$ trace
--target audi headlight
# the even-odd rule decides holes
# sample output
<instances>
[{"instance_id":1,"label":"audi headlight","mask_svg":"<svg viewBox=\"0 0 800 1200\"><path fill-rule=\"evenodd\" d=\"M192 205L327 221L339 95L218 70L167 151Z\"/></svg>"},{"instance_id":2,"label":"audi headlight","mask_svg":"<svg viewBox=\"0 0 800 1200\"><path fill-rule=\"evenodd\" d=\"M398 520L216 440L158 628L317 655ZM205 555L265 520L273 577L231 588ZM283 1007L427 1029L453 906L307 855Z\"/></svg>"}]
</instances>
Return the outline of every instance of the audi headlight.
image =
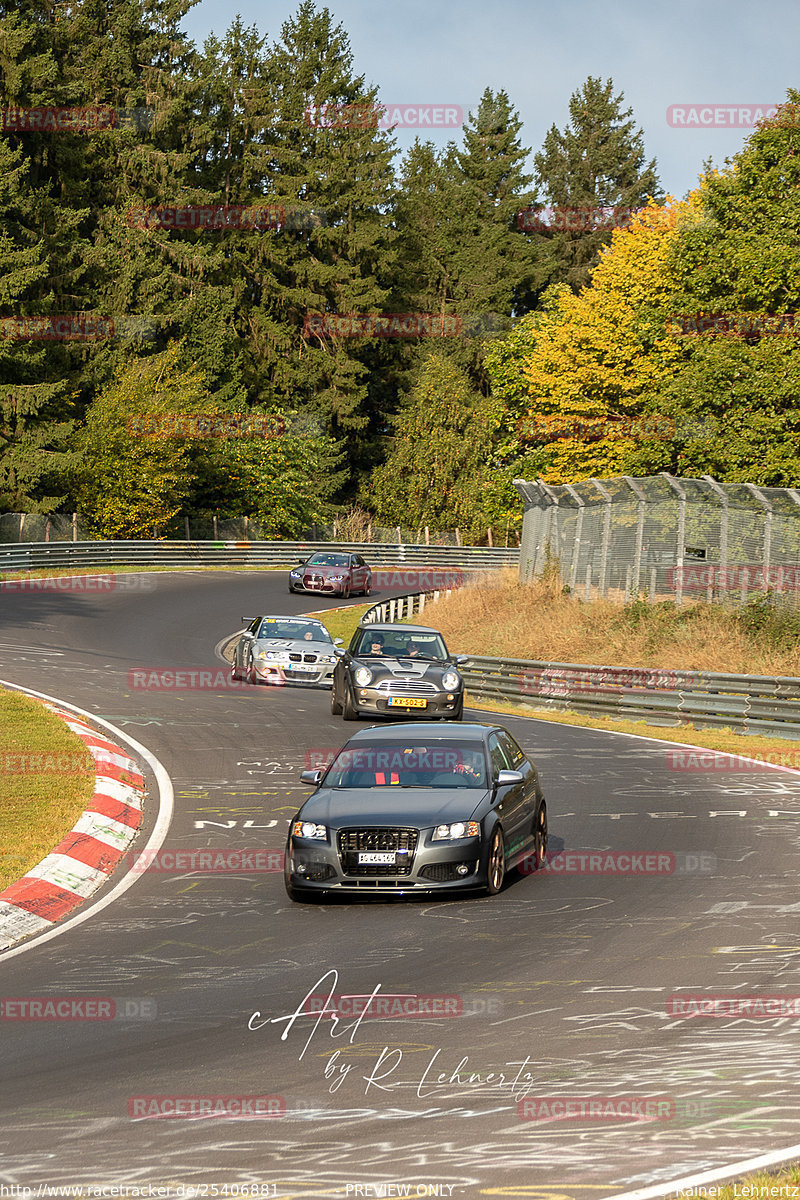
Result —
<instances>
[{"instance_id":1,"label":"audi headlight","mask_svg":"<svg viewBox=\"0 0 800 1200\"><path fill-rule=\"evenodd\" d=\"M327 826L306 821L296 821L293 825L292 830L293 836L309 839L322 840L327 840Z\"/></svg>"},{"instance_id":2,"label":"audi headlight","mask_svg":"<svg viewBox=\"0 0 800 1200\"><path fill-rule=\"evenodd\" d=\"M456 672L451 670L446 672L442 678L442 688L444 691L451 692L455 691L461 681L460 677Z\"/></svg>"},{"instance_id":3,"label":"audi headlight","mask_svg":"<svg viewBox=\"0 0 800 1200\"><path fill-rule=\"evenodd\" d=\"M457 840L479 836L480 828L478 823L473 821L465 822L461 821L437 826L434 830L432 840L436 841L441 840Z\"/></svg>"},{"instance_id":4,"label":"audi headlight","mask_svg":"<svg viewBox=\"0 0 800 1200\"><path fill-rule=\"evenodd\" d=\"M365 687L372 681L373 676L371 670L365 666L359 666L355 673L355 680L358 686Z\"/></svg>"}]
</instances>

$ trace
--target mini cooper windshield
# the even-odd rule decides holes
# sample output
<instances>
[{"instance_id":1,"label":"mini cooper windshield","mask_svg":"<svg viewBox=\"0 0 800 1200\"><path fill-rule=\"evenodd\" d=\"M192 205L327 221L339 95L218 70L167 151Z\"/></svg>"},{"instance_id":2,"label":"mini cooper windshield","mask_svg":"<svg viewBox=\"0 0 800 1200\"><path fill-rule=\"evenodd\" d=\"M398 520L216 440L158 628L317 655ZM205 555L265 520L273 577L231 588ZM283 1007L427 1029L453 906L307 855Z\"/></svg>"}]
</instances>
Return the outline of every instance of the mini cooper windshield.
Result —
<instances>
[{"instance_id":1,"label":"mini cooper windshield","mask_svg":"<svg viewBox=\"0 0 800 1200\"><path fill-rule=\"evenodd\" d=\"M401 788L448 789L459 788L486 789L488 785L485 755L481 745L466 743L462 740L452 742L439 738L432 742L405 738L403 744L387 745L386 741L359 744L357 748L344 749L337 755L320 785L327 788L362 789L397 787Z\"/></svg>"},{"instance_id":2,"label":"mini cooper windshield","mask_svg":"<svg viewBox=\"0 0 800 1200\"><path fill-rule=\"evenodd\" d=\"M388 632L384 629L379 637L367 627L363 631L356 648L350 650L353 656L361 658L367 656L378 655L391 658L416 658L420 660L441 662L447 660L447 654L442 637L437 633L423 633L414 631L404 632L401 627Z\"/></svg>"}]
</instances>

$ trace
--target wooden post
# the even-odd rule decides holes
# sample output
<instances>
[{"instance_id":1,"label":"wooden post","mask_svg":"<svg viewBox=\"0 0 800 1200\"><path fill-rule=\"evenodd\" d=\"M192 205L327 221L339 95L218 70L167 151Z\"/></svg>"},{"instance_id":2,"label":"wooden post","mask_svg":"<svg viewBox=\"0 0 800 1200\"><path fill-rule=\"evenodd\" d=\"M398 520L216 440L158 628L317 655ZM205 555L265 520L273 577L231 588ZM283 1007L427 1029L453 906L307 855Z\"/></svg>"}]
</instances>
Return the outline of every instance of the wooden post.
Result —
<instances>
[{"instance_id":1,"label":"wooden post","mask_svg":"<svg viewBox=\"0 0 800 1200\"><path fill-rule=\"evenodd\" d=\"M461 547L462 543L461 539L460 530L457 526L455 530L456 542L457 546Z\"/></svg>"},{"instance_id":2,"label":"wooden post","mask_svg":"<svg viewBox=\"0 0 800 1200\"><path fill-rule=\"evenodd\" d=\"M425 529L425 542L426 546L430 546L429 528L426 524Z\"/></svg>"},{"instance_id":3,"label":"wooden post","mask_svg":"<svg viewBox=\"0 0 800 1200\"><path fill-rule=\"evenodd\" d=\"M218 540L218 524L217 515L215 512L213 515L213 536L214 540Z\"/></svg>"},{"instance_id":4,"label":"wooden post","mask_svg":"<svg viewBox=\"0 0 800 1200\"><path fill-rule=\"evenodd\" d=\"M656 589L656 568L652 566L650 574L650 601L651 603L655 601Z\"/></svg>"},{"instance_id":5,"label":"wooden post","mask_svg":"<svg viewBox=\"0 0 800 1200\"><path fill-rule=\"evenodd\" d=\"M250 536L249 531L249 517L245 515L244 518L244 530L245 540L249 540Z\"/></svg>"},{"instance_id":6,"label":"wooden post","mask_svg":"<svg viewBox=\"0 0 800 1200\"><path fill-rule=\"evenodd\" d=\"M184 521L185 523L185 536L187 543L190 539L190 524L188 515L185 515Z\"/></svg>"},{"instance_id":7,"label":"wooden post","mask_svg":"<svg viewBox=\"0 0 800 1200\"><path fill-rule=\"evenodd\" d=\"M370 521L368 525L367 536L367 541L371 543L372 541L372 522Z\"/></svg>"},{"instance_id":8,"label":"wooden post","mask_svg":"<svg viewBox=\"0 0 800 1200\"><path fill-rule=\"evenodd\" d=\"M77 542L77 514L75 511L72 515L72 528L73 536L72 538L73 542Z\"/></svg>"},{"instance_id":9,"label":"wooden post","mask_svg":"<svg viewBox=\"0 0 800 1200\"><path fill-rule=\"evenodd\" d=\"M401 544L402 539L401 536L401 529L398 525L396 528L397 540L398 545Z\"/></svg>"},{"instance_id":10,"label":"wooden post","mask_svg":"<svg viewBox=\"0 0 800 1200\"><path fill-rule=\"evenodd\" d=\"M49 515L46 520L45 535L45 543L49 542L50 538L50 520Z\"/></svg>"},{"instance_id":11,"label":"wooden post","mask_svg":"<svg viewBox=\"0 0 800 1200\"><path fill-rule=\"evenodd\" d=\"M490 526L487 530L488 542L489 547L493 549L493 540L492 529Z\"/></svg>"},{"instance_id":12,"label":"wooden post","mask_svg":"<svg viewBox=\"0 0 800 1200\"><path fill-rule=\"evenodd\" d=\"M25 518L25 514L20 514L19 528L18 541L22 543L22 536Z\"/></svg>"}]
</instances>

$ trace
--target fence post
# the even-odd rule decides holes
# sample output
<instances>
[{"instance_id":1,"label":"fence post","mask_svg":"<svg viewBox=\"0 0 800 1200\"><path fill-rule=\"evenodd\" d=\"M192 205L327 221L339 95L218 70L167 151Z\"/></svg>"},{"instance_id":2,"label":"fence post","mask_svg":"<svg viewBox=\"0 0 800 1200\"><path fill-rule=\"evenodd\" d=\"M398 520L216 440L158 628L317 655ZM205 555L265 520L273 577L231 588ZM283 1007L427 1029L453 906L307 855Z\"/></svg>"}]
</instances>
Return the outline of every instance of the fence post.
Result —
<instances>
[{"instance_id":1,"label":"fence post","mask_svg":"<svg viewBox=\"0 0 800 1200\"><path fill-rule=\"evenodd\" d=\"M629 601L631 592L631 573L632 569L630 563L626 565L626 577L624 599L626 604Z\"/></svg>"},{"instance_id":2,"label":"fence post","mask_svg":"<svg viewBox=\"0 0 800 1200\"><path fill-rule=\"evenodd\" d=\"M188 542L190 539L190 524L188 515L185 515L184 521L185 527L185 540Z\"/></svg>"},{"instance_id":3,"label":"fence post","mask_svg":"<svg viewBox=\"0 0 800 1200\"><path fill-rule=\"evenodd\" d=\"M22 541L22 536L25 518L25 514L20 514L19 527L18 538L18 542L21 543Z\"/></svg>"},{"instance_id":4,"label":"fence post","mask_svg":"<svg viewBox=\"0 0 800 1200\"><path fill-rule=\"evenodd\" d=\"M607 590L607 578L611 523L611 511L612 497L606 488L596 480L592 478L589 482L593 484L604 498L605 508L601 552L601 565L600 570L599 593L601 598L605 597Z\"/></svg>"},{"instance_id":5,"label":"fence post","mask_svg":"<svg viewBox=\"0 0 800 1200\"><path fill-rule=\"evenodd\" d=\"M72 518L72 538L73 542L77 542L77 513L73 511Z\"/></svg>"},{"instance_id":6,"label":"fence post","mask_svg":"<svg viewBox=\"0 0 800 1200\"><path fill-rule=\"evenodd\" d=\"M762 589L764 593L768 591L768 580L771 562L771 547L773 512L773 506L756 485L748 483L744 485L759 502L763 506L764 516L764 526L762 568Z\"/></svg>"},{"instance_id":7,"label":"fence post","mask_svg":"<svg viewBox=\"0 0 800 1200\"><path fill-rule=\"evenodd\" d=\"M676 569L676 605L681 607L683 600L683 573L685 549L685 534L686 494L685 489L668 472L659 472L679 498L677 536Z\"/></svg>"},{"instance_id":8,"label":"fence post","mask_svg":"<svg viewBox=\"0 0 800 1200\"><path fill-rule=\"evenodd\" d=\"M574 487L570 485L565 485L568 491L575 501L578 507L573 544L572 562L570 567L569 584L571 591L575 590L578 570L584 513L585 502Z\"/></svg>"},{"instance_id":9,"label":"fence post","mask_svg":"<svg viewBox=\"0 0 800 1200\"><path fill-rule=\"evenodd\" d=\"M490 548L493 548L493 540L492 529L490 526L487 530L488 544Z\"/></svg>"},{"instance_id":10,"label":"fence post","mask_svg":"<svg viewBox=\"0 0 800 1200\"><path fill-rule=\"evenodd\" d=\"M244 517L244 528L245 540L249 540L249 518L246 514Z\"/></svg>"},{"instance_id":11,"label":"fence post","mask_svg":"<svg viewBox=\"0 0 800 1200\"><path fill-rule=\"evenodd\" d=\"M456 543L460 548L462 544L460 530L457 526L455 529Z\"/></svg>"},{"instance_id":12,"label":"fence post","mask_svg":"<svg viewBox=\"0 0 800 1200\"><path fill-rule=\"evenodd\" d=\"M429 533L429 528L426 524L425 529L425 546L429 546L430 542Z\"/></svg>"},{"instance_id":13,"label":"fence post","mask_svg":"<svg viewBox=\"0 0 800 1200\"><path fill-rule=\"evenodd\" d=\"M587 603L591 597L591 587L592 567L591 562L587 562L585 584L585 591L584 596Z\"/></svg>"},{"instance_id":14,"label":"fence post","mask_svg":"<svg viewBox=\"0 0 800 1200\"><path fill-rule=\"evenodd\" d=\"M646 496L641 488L632 477L626 475L622 476L637 498L637 526L633 575L633 590L639 593L641 580L641 565L643 542L643 535L646 506Z\"/></svg>"},{"instance_id":15,"label":"fence post","mask_svg":"<svg viewBox=\"0 0 800 1200\"><path fill-rule=\"evenodd\" d=\"M651 604L655 601L656 589L656 569L653 565L650 572L650 583L649 596Z\"/></svg>"},{"instance_id":16,"label":"fence post","mask_svg":"<svg viewBox=\"0 0 800 1200\"><path fill-rule=\"evenodd\" d=\"M46 519L45 534L45 542L49 544L50 538L50 519L48 514Z\"/></svg>"},{"instance_id":17,"label":"fence post","mask_svg":"<svg viewBox=\"0 0 800 1200\"><path fill-rule=\"evenodd\" d=\"M702 478L719 498L722 508L720 523L720 544L719 567L723 582L723 588L727 593L728 587L728 541L729 519L729 503L727 494L716 480L709 475L703 475Z\"/></svg>"},{"instance_id":18,"label":"fence post","mask_svg":"<svg viewBox=\"0 0 800 1200\"><path fill-rule=\"evenodd\" d=\"M214 540L218 540L218 524L217 515L215 512L213 515L213 536Z\"/></svg>"}]
</instances>

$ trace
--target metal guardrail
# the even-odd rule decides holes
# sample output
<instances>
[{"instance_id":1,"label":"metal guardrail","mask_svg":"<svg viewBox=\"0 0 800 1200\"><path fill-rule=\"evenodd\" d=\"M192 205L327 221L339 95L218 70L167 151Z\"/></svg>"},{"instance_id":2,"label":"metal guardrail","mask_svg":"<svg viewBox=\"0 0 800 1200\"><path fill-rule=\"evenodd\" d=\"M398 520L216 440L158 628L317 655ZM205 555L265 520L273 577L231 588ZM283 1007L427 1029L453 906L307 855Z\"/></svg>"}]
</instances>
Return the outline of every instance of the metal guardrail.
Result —
<instances>
[{"instance_id":1,"label":"metal guardrail","mask_svg":"<svg viewBox=\"0 0 800 1200\"><path fill-rule=\"evenodd\" d=\"M569 710L594 715L643 720L648 724L667 726L691 725L718 728L728 727L743 734L775 734L800 741L800 678L752 676L739 674L683 671L661 668L632 668L470 655L461 670L470 693L476 697L527 702L540 709ZM362 624L403 620L424 611L426 605L439 600L440 592L406 595L376 604L360 619Z\"/></svg>"},{"instance_id":2,"label":"metal guardrail","mask_svg":"<svg viewBox=\"0 0 800 1200\"><path fill-rule=\"evenodd\" d=\"M800 739L800 679L792 677L769 677L646 668L630 668L471 656L462 671L470 693L476 696L529 702L539 708L575 711L593 715L644 720L651 725L678 726L687 724L717 728L728 727L743 734L775 734L791 739Z\"/></svg>"},{"instance_id":3,"label":"metal guardrail","mask_svg":"<svg viewBox=\"0 0 800 1200\"><path fill-rule=\"evenodd\" d=\"M397 543L342 543L297 541L266 542L258 541L122 541L97 541L0 544L0 571L28 570L63 567L163 566L234 565L288 566L316 551L350 551L364 554L372 567L431 567L473 570L491 570L517 565L520 556L518 548L458 547L438 547Z\"/></svg>"}]
</instances>

